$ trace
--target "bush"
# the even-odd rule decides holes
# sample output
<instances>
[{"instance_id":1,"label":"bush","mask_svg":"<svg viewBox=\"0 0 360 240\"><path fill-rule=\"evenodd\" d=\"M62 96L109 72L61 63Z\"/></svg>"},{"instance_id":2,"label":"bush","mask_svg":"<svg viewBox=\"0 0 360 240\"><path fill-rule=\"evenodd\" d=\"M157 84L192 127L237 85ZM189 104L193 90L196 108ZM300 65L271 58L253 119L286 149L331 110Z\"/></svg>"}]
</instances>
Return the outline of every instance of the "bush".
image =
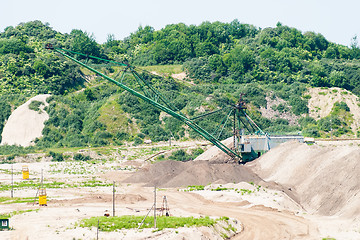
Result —
<instances>
[{"instance_id":1,"label":"bush","mask_svg":"<svg viewBox=\"0 0 360 240\"><path fill-rule=\"evenodd\" d=\"M350 110L350 109L346 103L342 101L340 102L338 102L334 103L333 109L331 110L335 113L333 114L336 114L340 111L338 110L343 110L347 112L351 111Z\"/></svg>"},{"instance_id":2,"label":"bush","mask_svg":"<svg viewBox=\"0 0 360 240\"><path fill-rule=\"evenodd\" d=\"M57 153L50 151L49 154L52 158L51 162L52 161L54 161L59 162L64 161L63 155L61 153Z\"/></svg>"},{"instance_id":3,"label":"bush","mask_svg":"<svg viewBox=\"0 0 360 240\"><path fill-rule=\"evenodd\" d=\"M299 116L300 115L304 113L308 113L309 109L308 108L307 103L306 101L301 99L300 97L295 96L291 98L289 102L292 107L292 110L294 114Z\"/></svg>"},{"instance_id":4,"label":"bush","mask_svg":"<svg viewBox=\"0 0 360 240\"><path fill-rule=\"evenodd\" d=\"M305 117L300 118L298 122L302 128L304 128L310 124L316 124L315 118L314 120L312 117L307 116Z\"/></svg>"},{"instance_id":5,"label":"bush","mask_svg":"<svg viewBox=\"0 0 360 240\"><path fill-rule=\"evenodd\" d=\"M180 161L184 162L189 161L194 159L199 155L203 153L205 151L201 148L191 149L191 154L188 154L182 149L172 152L171 156L168 158L170 159L178 161Z\"/></svg>"},{"instance_id":6,"label":"bush","mask_svg":"<svg viewBox=\"0 0 360 240\"><path fill-rule=\"evenodd\" d=\"M318 127L315 125L309 125L309 126L304 129L303 128L302 134L306 137L320 137L320 135Z\"/></svg>"},{"instance_id":7,"label":"bush","mask_svg":"<svg viewBox=\"0 0 360 240\"><path fill-rule=\"evenodd\" d=\"M74 155L73 159L77 161L86 161L91 160L91 157L90 156L86 156L82 154L77 153L77 154Z\"/></svg>"},{"instance_id":8,"label":"bush","mask_svg":"<svg viewBox=\"0 0 360 240\"><path fill-rule=\"evenodd\" d=\"M135 137L134 142L134 146L135 146L139 145L143 143L143 139L142 139L139 137Z\"/></svg>"}]
</instances>

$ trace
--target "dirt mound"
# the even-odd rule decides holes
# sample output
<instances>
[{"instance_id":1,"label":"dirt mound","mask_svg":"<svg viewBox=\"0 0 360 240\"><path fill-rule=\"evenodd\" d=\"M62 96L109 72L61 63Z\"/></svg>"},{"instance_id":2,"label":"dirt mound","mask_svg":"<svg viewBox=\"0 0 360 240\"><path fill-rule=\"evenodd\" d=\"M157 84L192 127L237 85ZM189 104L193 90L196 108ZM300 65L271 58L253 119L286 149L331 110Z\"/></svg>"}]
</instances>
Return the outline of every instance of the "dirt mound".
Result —
<instances>
[{"instance_id":1,"label":"dirt mound","mask_svg":"<svg viewBox=\"0 0 360 240\"><path fill-rule=\"evenodd\" d=\"M45 94L39 95L32 98L22 105L13 111L6 123L3 130L2 135L2 140L1 144L16 145L20 145L26 147L32 145L35 139L42 136L42 131L44 127L44 123L49 117L47 113L42 110L44 106L48 106L46 99L51 95ZM39 101L44 103L44 105L39 107L41 111L36 111L29 109L29 104L33 101Z\"/></svg>"},{"instance_id":2,"label":"dirt mound","mask_svg":"<svg viewBox=\"0 0 360 240\"><path fill-rule=\"evenodd\" d=\"M353 146L350 144L346 146L326 146L316 145L310 146L295 142L287 142L273 149L258 159L248 164L249 167L262 178L267 181L274 181L291 189L296 192L303 207L310 212L325 215L340 215L346 217L353 218L359 216L360 212L360 182L358 178L360 171L359 161L360 157L360 150L358 146Z\"/></svg>"},{"instance_id":3,"label":"dirt mound","mask_svg":"<svg viewBox=\"0 0 360 240\"><path fill-rule=\"evenodd\" d=\"M344 89L338 88L330 88L326 89L316 88L310 88L308 93L311 97L308 103L309 111L309 115L317 120L325 117L329 115L335 103L343 101L347 104L354 119L351 125L353 132L356 132L360 126L360 113L359 98L355 95L349 91Z\"/></svg>"},{"instance_id":4,"label":"dirt mound","mask_svg":"<svg viewBox=\"0 0 360 240\"><path fill-rule=\"evenodd\" d=\"M124 182L135 183L146 183L145 186L170 187L185 187L191 185L206 185L218 181L227 183L250 182L258 183L262 180L249 169L242 165L234 164L214 164L207 161L191 161L187 162L169 161L162 161L143 168L128 178L124 180Z\"/></svg>"},{"instance_id":5,"label":"dirt mound","mask_svg":"<svg viewBox=\"0 0 360 240\"><path fill-rule=\"evenodd\" d=\"M133 203L141 201L145 201L148 200L144 197L138 194L120 194L119 196L118 194L116 199L119 201L129 203Z\"/></svg>"},{"instance_id":6,"label":"dirt mound","mask_svg":"<svg viewBox=\"0 0 360 240\"><path fill-rule=\"evenodd\" d=\"M225 153L217 147L216 146L212 146L212 147L194 159L194 161L198 161L203 160L210 161L214 163L224 163L228 161L231 161L231 158ZM226 147L231 148L233 147L233 137L230 137L222 141L222 145L223 143Z\"/></svg>"}]
</instances>

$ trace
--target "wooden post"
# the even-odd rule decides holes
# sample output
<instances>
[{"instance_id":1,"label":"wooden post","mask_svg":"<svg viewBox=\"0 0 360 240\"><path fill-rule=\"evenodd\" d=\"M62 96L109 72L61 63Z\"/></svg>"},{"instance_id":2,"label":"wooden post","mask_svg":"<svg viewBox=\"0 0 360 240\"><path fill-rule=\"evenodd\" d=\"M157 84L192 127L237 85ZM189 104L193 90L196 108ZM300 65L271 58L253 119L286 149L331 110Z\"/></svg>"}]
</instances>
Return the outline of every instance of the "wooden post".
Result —
<instances>
[{"instance_id":1,"label":"wooden post","mask_svg":"<svg viewBox=\"0 0 360 240\"><path fill-rule=\"evenodd\" d=\"M154 227L156 230L156 185L154 188Z\"/></svg>"},{"instance_id":2,"label":"wooden post","mask_svg":"<svg viewBox=\"0 0 360 240\"><path fill-rule=\"evenodd\" d=\"M113 181L113 217L115 217L115 181Z\"/></svg>"},{"instance_id":3,"label":"wooden post","mask_svg":"<svg viewBox=\"0 0 360 240\"><path fill-rule=\"evenodd\" d=\"M99 230L99 219L98 219L97 232L97 238L96 239L98 240Z\"/></svg>"},{"instance_id":4,"label":"wooden post","mask_svg":"<svg viewBox=\"0 0 360 240\"><path fill-rule=\"evenodd\" d=\"M13 188L13 163L11 166L11 198L13 198L13 193L14 189Z\"/></svg>"}]
</instances>

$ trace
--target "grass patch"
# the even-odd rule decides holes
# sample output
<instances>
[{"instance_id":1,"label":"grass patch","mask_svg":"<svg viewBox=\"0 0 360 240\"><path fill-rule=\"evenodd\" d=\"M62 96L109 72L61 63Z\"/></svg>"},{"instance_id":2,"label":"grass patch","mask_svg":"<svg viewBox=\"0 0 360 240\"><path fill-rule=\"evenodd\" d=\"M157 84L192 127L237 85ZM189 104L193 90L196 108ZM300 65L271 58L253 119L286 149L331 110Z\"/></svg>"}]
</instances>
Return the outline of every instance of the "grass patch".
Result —
<instances>
[{"instance_id":1,"label":"grass patch","mask_svg":"<svg viewBox=\"0 0 360 240\"><path fill-rule=\"evenodd\" d=\"M23 213L36 211L37 212L40 210L38 209L31 209L27 210L22 210L10 212L11 213L0 214L0 218L5 219L11 218L12 216L17 215L23 214Z\"/></svg>"},{"instance_id":2,"label":"grass patch","mask_svg":"<svg viewBox=\"0 0 360 240\"><path fill-rule=\"evenodd\" d=\"M218 187L214 189L211 189L211 191L222 191L233 190L233 188L226 188L222 187Z\"/></svg>"},{"instance_id":3,"label":"grass patch","mask_svg":"<svg viewBox=\"0 0 360 240\"><path fill-rule=\"evenodd\" d=\"M14 169L12 173L11 169L0 169L0 173L1 172L5 174L11 174L18 175L22 174L22 171L15 171Z\"/></svg>"},{"instance_id":4,"label":"grass patch","mask_svg":"<svg viewBox=\"0 0 360 240\"><path fill-rule=\"evenodd\" d=\"M141 67L139 68L146 70L146 71L155 72L158 74L162 75L166 75L177 74L183 72L183 68L182 65L152 65L154 66L149 66Z\"/></svg>"},{"instance_id":5,"label":"grass patch","mask_svg":"<svg viewBox=\"0 0 360 240\"><path fill-rule=\"evenodd\" d=\"M186 191L199 191L204 190L205 186L201 185L190 185L192 186L188 186L187 189L183 190Z\"/></svg>"},{"instance_id":6,"label":"grass patch","mask_svg":"<svg viewBox=\"0 0 360 240\"><path fill-rule=\"evenodd\" d=\"M111 217L93 217L86 219L80 221L75 224L76 227L86 227L90 228L93 227L97 227L98 219L100 222L99 227L100 231L104 231L109 232L118 230L123 229L127 229L138 228L144 216L127 216ZM222 219L212 219L208 217L199 218L189 217L176 217L172 216L168 217L164 216L158 216L157 219L157 229L160 230L167 228L192 227L197 227L204 226L208 227L213 226ZM141 228L152 228L154 225L153 218L149 217L145 221Z\"/></svg>"},{"instance_id":7,"label":"grass patch","mask_svg":"<svg viewBox=\"0 0 360 240\"><path fill-rule=\"evenodd\" d=\"M0 202L1 204L5 204L22 203L33 202L34 200L34 198L32 197L23 198L15 197L14 198L8 197L0 197Z\"/></svg>"},{"instance_id":8,"label":"grass patch","mask_svg":"<svg viewBox=\"0 0 360 240\"><path fill-rule=\"evenodd\" d=\"M308 99L306 100L311 99L311 95L309 94L304 95L301 97L304 99Z\"/></svg>"},{"instance_id":9,"label":"grass patch","mask_svg":"<svg viewBox=\"0 0 360 240\"><path fill-rule=\"evenodd\" d=\"M250 194L254 192L248 189L235 189L235 190L237 193L241 193L241 195L248 194Z\"/></svg>"},{"instance_id":10,"label":"grass patch","mask_svg":"<svg viewBox=\"0 0 360 240\"><path fill-rule=\"evenodd\" d=\"M39 187L39 182L35 182L35 181L30 180L28 181L14 182L13 187L15 189L30 188L35 189ZM47 183L43 183L43 187L46 188L60 188L66 184L64 182L60 182L54 181L55 182ZM6 191L11 189L11 184L0 184L0 191Z\"/></svg>"},{"instance_id":11,"label":"grass patch","mask_svg":"<svg viewBox=\"0 0 360 240\"><path fill-rule=\"evenodd\" d=\"M108 183L97 180L93 178L93 179L86 180L81 182L77 182L70 184L63 182L54 181L52 182L43 183L43 188L49 189L58 188L67 188L88 187L99 187L112 186L112 183ZM15 190L16 189L21 189L25 188L36 189L39 187L40 182L38 181L34 181L30 180L30 181L15 182L13 186ZM11 184L0 184L0 191L7 191L11 189Z\"/></svg>"}]
</instances>

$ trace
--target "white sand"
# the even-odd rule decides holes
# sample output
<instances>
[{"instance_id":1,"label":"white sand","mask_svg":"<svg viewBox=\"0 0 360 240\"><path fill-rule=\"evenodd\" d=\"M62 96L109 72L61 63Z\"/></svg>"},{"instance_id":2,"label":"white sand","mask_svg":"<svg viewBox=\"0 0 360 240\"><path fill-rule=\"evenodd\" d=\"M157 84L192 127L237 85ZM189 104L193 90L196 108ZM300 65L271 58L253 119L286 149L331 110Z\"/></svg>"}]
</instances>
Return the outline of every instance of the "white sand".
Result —
<instances>
[{"instance_id":1,"label":"white sand","mask_svg":"<svg viewBox=\"0 0 360 240\"><path fill-rule=\"evenodd\" d=\"M33 100L40 101L47 105L46 100L50 95L46 94L40 95L34 97L29 100L24 104L20 106L12 112L4 127L2 134L2 139L1 146L6 144L11 145L20 145L26 147L32 145L35 139L42 136L42 131L44 127L44 122L49 118L48 114L44 110L40 113L29 109L29 105Z\"/></svg>"}]
</instances>

